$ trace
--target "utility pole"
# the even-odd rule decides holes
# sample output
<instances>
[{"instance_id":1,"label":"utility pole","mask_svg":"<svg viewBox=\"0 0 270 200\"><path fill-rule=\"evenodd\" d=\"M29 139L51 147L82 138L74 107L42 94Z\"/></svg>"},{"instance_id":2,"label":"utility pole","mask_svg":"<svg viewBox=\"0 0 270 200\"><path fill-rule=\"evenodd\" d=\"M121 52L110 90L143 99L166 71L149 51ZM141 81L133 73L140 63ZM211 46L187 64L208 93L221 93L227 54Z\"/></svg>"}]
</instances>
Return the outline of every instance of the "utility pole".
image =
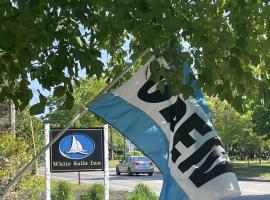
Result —
<instances>
[{"instance_id":1,"label":"utility pole","mask_svg":"<svg viewBox=\"0 0 270 200\"><path fill-rule=\"evenodd\" d=\"M14 138L15 136L15 127L16 113L15 106L12 100L13 99L9 99L9 128L13 133L14 131Z\"/></svg>"}]
</instances>

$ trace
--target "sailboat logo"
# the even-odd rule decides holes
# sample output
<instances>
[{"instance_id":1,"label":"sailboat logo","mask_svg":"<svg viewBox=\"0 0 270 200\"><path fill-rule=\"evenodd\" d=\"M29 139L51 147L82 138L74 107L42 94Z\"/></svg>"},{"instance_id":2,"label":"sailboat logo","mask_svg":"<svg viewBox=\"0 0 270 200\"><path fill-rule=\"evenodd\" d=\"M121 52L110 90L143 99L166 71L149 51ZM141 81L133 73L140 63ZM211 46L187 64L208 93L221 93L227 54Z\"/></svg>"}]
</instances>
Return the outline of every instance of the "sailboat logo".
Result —
<instances>
[{"instance_id":1,"label":"sailboat logo","mask_svg":"<svg viewBox=\"0 0 270 200\"><path fill-rule=\"evenodd\" d=\"M80 142L78 141L74 135L72 137L72 143L71 147L69 151L66 151L66 153L71 154L77 153L84 154L88 154L87 151L88 150L84 150Z\"/></svg>"},{"instance_id":2,"label":"sailboat logo","mask_svg":"<svg viewBox=\"0 0 270 200\"><path fill-rule=\"evenodd\" d=\"M59 150L62 155L67 158L72 159L82 159L87 157L91 155L93 152L95 148L95 147L94 143L92 139L86 135L80 133L76 133L76 134L69 135L65 137L60 141L59 146Z\"/></svg>"}]
</instances>

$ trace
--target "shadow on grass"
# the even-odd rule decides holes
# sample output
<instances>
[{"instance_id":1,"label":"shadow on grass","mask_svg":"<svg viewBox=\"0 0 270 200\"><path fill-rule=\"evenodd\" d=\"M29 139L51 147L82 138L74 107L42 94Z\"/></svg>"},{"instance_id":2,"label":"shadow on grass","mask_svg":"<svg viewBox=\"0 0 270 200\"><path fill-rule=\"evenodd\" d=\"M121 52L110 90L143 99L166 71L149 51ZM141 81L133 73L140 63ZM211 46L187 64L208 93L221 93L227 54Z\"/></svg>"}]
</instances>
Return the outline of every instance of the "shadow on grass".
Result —
<instances>
[{"instance_id":1,"label":"shadow on grass","mask_svg":"<svg viewBox=\"0 0 270 200\"><path fill-rule=\"evenodd\" d=\"M268 166L258 166L260 165L252 166L248 167L243 165L233 165L233 169L238 177L266 177L264 178L270 179L270 167Z\"/></svg>"},{"instance_id":2,"label":"shadow on grass","mask_svg":"<svg viewBox=\"0 0 270 200\"><path fill-rule=\"evenodd\" d=\"M249 195L237 197L230 199L231 200L269 200L270 198L270 194L268 195Z\"/></svg>"},{"instance_id":3,"label":"shadow on grass","mask_svg":"<svg viewBox=\"0 0 270 200\"><path fill-rule=\"evenodd\" d=\"M237 177L238 181L245 181L260 182L266 182L266 183L270 182L270 179L262 179L258 178L246 177L238 177L238 179Z\"/></svg>"}]
</instances>

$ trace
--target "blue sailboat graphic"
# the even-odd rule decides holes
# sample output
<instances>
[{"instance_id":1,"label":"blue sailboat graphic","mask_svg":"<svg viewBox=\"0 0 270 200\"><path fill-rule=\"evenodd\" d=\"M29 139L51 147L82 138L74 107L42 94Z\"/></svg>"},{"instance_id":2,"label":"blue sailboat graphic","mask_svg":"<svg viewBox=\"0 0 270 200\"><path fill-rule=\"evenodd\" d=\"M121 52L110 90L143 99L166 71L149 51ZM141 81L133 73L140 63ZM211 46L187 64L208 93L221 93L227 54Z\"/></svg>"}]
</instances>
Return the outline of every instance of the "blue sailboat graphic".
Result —
<instances>
[{"instance_id":1,"label":"blue sailboat graphic","mask_svg":"<svg viewBox=\"0 0 270 200\"><path fill-rule=\"evenodd\" d=\"M76 138L75 136L72 136L72 144L69 150L70 151L65 151L65 153L72 154L78 153L82 154L86 154L84 155L88 154L88 150L84 150L81 144Z\"/></svg>"}]
</instances>

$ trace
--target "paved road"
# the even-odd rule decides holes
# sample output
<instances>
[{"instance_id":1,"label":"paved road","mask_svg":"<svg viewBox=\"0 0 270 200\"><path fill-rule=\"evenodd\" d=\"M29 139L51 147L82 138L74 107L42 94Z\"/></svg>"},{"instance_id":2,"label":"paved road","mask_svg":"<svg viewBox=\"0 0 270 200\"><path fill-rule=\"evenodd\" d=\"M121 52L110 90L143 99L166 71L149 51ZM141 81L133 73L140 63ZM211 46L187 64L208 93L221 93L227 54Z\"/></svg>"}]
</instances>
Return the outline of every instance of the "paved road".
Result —
<instances>
[{"instance_id":1,"label":"paved road","mask_svg":"<svg viewBox=\"0 0 270 200\"><path fill-rule=\"evenodd\" d=\"M160 173L156 173L151 177L146 175L132 176L128 176L124 174L120 176L115 176L115 171L111 169L110 172L110 188L114 190L121 190L132 191L138 183L142 183L146 184L155 192L159 195L162 185L162 176ZM237 198L233 198L233 200L270 200L270 181L256 180L248 180L240 179L239 182L242 193L243 196ZM103 172L95 171L97 172L81 172L81 183L86 184L96 183L99 182L103 183ZM67 180L76 183L78 182L78 173L74 173L68 172L70 173L52 173L52 179L58 179ZM40 168L40 174L44 174L44 170Z\"/></svg>"}]
</instances>

